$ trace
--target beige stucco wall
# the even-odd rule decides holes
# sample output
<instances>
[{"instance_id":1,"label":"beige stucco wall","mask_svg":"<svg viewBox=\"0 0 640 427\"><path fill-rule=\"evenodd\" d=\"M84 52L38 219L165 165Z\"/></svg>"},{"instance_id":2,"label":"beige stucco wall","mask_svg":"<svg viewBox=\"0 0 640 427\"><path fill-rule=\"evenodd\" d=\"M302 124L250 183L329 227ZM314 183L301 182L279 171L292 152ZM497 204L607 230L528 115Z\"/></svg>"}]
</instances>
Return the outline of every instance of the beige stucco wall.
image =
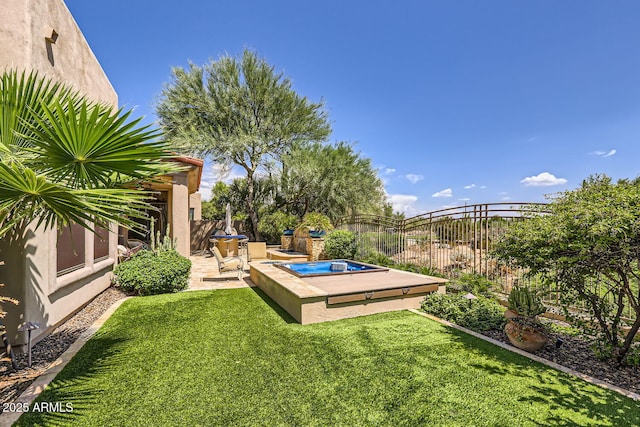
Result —
<instances>
[{"instance_id":1,"label":"beige stucco wall","mask_svg":"<svg viewBox=\"0 0 640 427\"><path fill-rule=\"evenodd\" d=\"M194 212L192 220L197 221L202 220L202 195L199 193L194 193L189 196L189 208L194 210Z\"/></svg>"},{"instance_id":2,"label":"beige stucco wall","mask_svg":"<svg viewBox=\"0 0 640 427\"><path fill-rule=\"evenodd\" d=\"M188 215L188 209L184 208L189 206L188 177L185 173L174 174L169 206L170 211L171 237L176 240L176 250L182 255L188 257L190 254L190 223Z\"/></svg>"},{"instance_id":3,"label":"beige stucco wall","mask_svg":"<svg viewBox=\"0 0 640 427\"><path fill-rule=\"evenodd\" d=\"M11 68L21 70L36 70L58 80L72 85L78 90L94 100L105 102L117 107L117 95L71 14L62 0L3 0L0 4L0 69ZM51 36L54 29L59 35L55 43L49 43L45 38Z\"/></svg>"},{"instance_id":4,"label":"beige stucco wall","mask_svg":"<svg viewBox=\"0 0 640 427\"><path fill-rule=\"evenodd\" d=\"M93 234L87 231L84 237L87 243L86 264L84 268L56 278L57 230L36 229L32 224L21 238L7 237L0 240L0 258L7 264L0 268L0 283L6 283L0 292L5 295L17 298L20 302L19 306L6 305L8 315L5 321L12 345L20 345L26 343L26 333L17 333L16 328L21 322L30 321L41 323L41 328L32 335L36 341L50 330L109 286L112 266L116 258L117 235L114 227L109 239L109 258L93 264ZM36 70L40 73L72 86L90 99L108 103L117 108L117 96L107 77L66 6L62 0L1 0L0 5L0 69ZM59 34L54 44L44 39L51 36L53 29Z\"/></svg>"}]
</instances>

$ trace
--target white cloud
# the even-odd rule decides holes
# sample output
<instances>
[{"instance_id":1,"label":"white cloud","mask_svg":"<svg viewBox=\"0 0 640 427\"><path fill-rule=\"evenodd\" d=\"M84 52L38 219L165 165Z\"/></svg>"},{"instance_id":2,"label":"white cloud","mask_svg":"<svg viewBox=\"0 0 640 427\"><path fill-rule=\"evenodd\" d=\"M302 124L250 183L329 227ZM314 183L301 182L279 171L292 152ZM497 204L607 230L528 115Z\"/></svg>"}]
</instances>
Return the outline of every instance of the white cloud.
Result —
<instances>
[{"instance_id":1,"label":"white cloud","mask_svg":"<svg viewBox=\"0 0 640 427\"><path fill-rule=\"evenodd\" d=\"M392 204L394 212L401 212L406 213L415 211L413 205L418 199L418 197L414 195L392 194L388 196L388 201Z\"/></svg>"},{"instance_id":2,"label":"white cloud","mask_svg":"<svg viewBox=\"0 0 640 427\"><path fill-rule=\"evenodd\" d=\"M486 185L482 185L478 188L482 189L486 189L487 188Z\"/></svg>"},{"instance_id":3,"label":"white cloud","mask_svg":"<svg viewBox=\"0 0 640 427\"><path fill-rule=\"evenodd\" d=\"M386 175L390 175L396 172L396 169L392 168L385 168L383 173Z\"/></svg>"},{"instance_id":4,"label":"white cloud","mask_svg":"<svg viewBox=\"0 0 640 427\"><path fill-rule=\"evenodd\" d=\"M538 175L524 178L520 182L528 186L550 186L561 185L567 183L567 180L563 178L558 178L551 174L547 172L543 172Z\"/></svg>"},{"instance_id":5,"label":"white cloud","mask_svg":"<svg viewBox=\"0 0 640 427\"><path fill-rule=\"evenodd\" d=\"M471 184L463 187L465 188L463 189L471 189L476 187L476 185L475 184Z\"/></svg>"},{"instance_id":6,"label":"white cloud","mask_svg":"<svg viewBox=\"0 0 640 427\"><path fill-rule=\"evenodd\" d=\"M469 201L472 199L468 198L459 198L458 201Z\"/></svg>"},{"instance_id":7,"label":"white cloud","mask_svg":"<svg viewBox=\"0 0 640 427\"><path fill-rule=\"evenodd\" d=\"M451 188L447 188L447 189L442 190L433 194L432 197L439 198L446 198L454 196Z\"/></svg>"},{"instance_id":8,"label":"white cloud","mask_svg":"<svg viewBox=\"0 0 640 427\"><path fill-rule=\"evenodd\" d=\"M502 201L506 201L511 200L511 198L507 196L501 198Z\"/></svg>"},{"instance_id":9,"label":"white cloud","mask_svg":"<svg viewBox=\"0 0 640 427\"><path fill-rule=\"evenodd\" d=\"M406 174L405 177L408 180L413 184L415 184L420 181L424 179L424 177L423 175L415 174Z\"/></svg>"},{"instance_id":10,"label":"white cloud","mask_svg":"<svg viewBox=\"0 0 640 427\"><path fill-rule=\"evenodd\" d=\"M202 201L209 200L211 197L211 191L216 182L222 181L228 184L237 178L241 178L245 176L240 170L226 168L220 164L213 164L205 163L199 191L202 195Z\"/></svg>"},{"instance_id":11,"label":"white cloud","mask_svg":"<svg viewBox=\"0 0 640 427\"><path fill-rule=\"evenodd\" d=\"M611 150L607 152L600 150L598 150L588 153L590 155L599 156L604 158L613 156L614 155L618 152L617 151L616 149L611 149Z\"/></svg>"}]
</instances>

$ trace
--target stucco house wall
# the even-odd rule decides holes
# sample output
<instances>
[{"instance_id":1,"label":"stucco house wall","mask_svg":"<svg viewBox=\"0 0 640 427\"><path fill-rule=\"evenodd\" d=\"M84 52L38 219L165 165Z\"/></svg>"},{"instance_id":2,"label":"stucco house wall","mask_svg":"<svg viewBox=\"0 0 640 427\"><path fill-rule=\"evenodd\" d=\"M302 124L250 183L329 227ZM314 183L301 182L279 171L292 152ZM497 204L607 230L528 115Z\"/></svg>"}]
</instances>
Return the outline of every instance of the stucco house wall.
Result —
<instances>
[{"instance_id":1,"label":"stucco house wall","mask_svg":"<svg viewBox=\"0 0 640 427\"><path fill-rule=\"evenodd\" d=\"M94 234L88 231L72 238L85 240L84 266L66 274L59 275L57 271L57 231L38 229L32 226L27 229L23 235L3 238L0 242L0 256L5 263L0 269L0 282L6 285L0 290L3 294L20 300L19 306L4 305L8 312L5 322L11 344L17 346L26 344L26 333L17 333L17 326L26 321L38 322L42 327L31 335L36 341L110 285L111 271L116 259L117 231L115 225L110 230L108 256L94 260ZM1 0L0 5L0 69L36 70L41 74L70 85L92 100L104 102L117 107L118 100L117 95L75 21L62 0Z\"/></svg>"}]
</instances>

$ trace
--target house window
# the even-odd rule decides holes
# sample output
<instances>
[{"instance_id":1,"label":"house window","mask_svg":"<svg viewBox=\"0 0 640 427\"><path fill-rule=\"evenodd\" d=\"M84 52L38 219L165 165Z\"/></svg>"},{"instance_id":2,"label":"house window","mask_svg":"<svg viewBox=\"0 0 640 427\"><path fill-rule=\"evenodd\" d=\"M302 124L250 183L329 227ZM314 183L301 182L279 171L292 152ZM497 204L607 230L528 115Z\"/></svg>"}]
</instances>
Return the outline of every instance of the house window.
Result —
<instances>
[{"instance_id":1,"label":"house window","mask_svg":"<svg viewBox=\"0 0 640 427\"><path fill-rule=\"evenodd\" d=\"M85 230L81 225L75 224L68 225L59 229L57 243L57 276L61 276L84 267L85 265Z\"/></svg>"},{"instance_id":2,"label":"house window","mask_svg":"<svg viewBox=\"0 0 640 427\"><path fill-rule=\"evenodd\" d=\"M109 254L109 232L107 229L97 226L96 227L96 232L94 235L94 262L98 262L108 258Z\"/></svg>"}]
</instances>

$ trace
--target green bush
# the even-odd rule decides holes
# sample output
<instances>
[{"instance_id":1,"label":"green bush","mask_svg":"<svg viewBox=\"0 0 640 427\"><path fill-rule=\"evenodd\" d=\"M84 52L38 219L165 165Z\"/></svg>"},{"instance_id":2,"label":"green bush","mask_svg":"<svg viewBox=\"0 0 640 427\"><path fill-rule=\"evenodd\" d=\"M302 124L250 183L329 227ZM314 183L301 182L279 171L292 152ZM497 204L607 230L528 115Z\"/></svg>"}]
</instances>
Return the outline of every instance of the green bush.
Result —
<instances>
[{"instance_id":1,"label":"green bush","mask_svg":"<svg viewBox=\"0 0 640 427\"><path fill-rule=\"evenodd\" d=\"M492 289L496 289L497 285L489 280L484 276L472 273L462 274L462 275L456 279L451 281L452 282L447 286L461 292L469 292L477 296L483 296L488 298L492 298Z\"/></svg>"},{"instance_id":2,"label":"green bush","mask_svg":"<svg viewBox=\"0 0 640 427\"><path fill-rule=\"evenodd\" d=\"M391 259L385 255L379 252L373 251L368 251L364 256L358 257L358 259L356 260L366 263L387 267L391 267L395 266L395 262Z\"/></svg>"},{"instance_id":3,"label":"green bush","mask_svg":"<svg viewBox=\"0 0 640 427\"><path fill-rule=\"evenodd\" d=\"M474 299L467 299L458 294L440 294L434 293L426 296L422 304L422 310L437 317L444 319L475 331L502 330L506 321L503 308L497 303L490 299L481 296Z\"/></svg>"},{"instance_id":4,"label":"green bush","mask_svg":"<svg viewBox=\"0 0 640 427\"><path fill-rule=\"evenodd\" d=\"M346 230L335 230L326 235L324 243L325 243L324 249L329 259L354 259L357 250L356 237L353 232Z\"/></svg>"},{"instance_id":5,"label":"green bush","mask_svg":"<svg viewBox=\"0 0 640 427\"><path fill-rule=\"evenodd\" d=\"M296 216L281 211L277 211L263 216L258 224L258 230L262 235L268 244L281 244L280 238L284 230L294 228L298 224L298 220Z\"/></svg>"},{"instance_id":6,"label":"green bush","mask_svg":"<svg viewBox=\"0 0 640 427\"><path fill-rule=\"evenodd\" d=\"M118 265L114 270L116 284L126 292L141 295L151 295L176 292L186 289L192 262L174 250L168 250L155 253L153 251L143 250L134 255L131 259Z\"/></svg>"}]
</instances>

